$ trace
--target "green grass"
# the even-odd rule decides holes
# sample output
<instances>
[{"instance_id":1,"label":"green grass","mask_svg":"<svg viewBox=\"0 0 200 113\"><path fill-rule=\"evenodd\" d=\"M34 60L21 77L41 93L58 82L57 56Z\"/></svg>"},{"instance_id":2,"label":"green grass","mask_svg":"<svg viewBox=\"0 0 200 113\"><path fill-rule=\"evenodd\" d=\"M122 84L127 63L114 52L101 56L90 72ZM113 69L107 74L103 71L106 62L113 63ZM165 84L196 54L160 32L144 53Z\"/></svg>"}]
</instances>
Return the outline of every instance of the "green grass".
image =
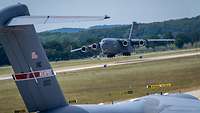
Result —
<instances>
[{"instance_id":1,"label":"green grass","mask_svg":"<svg viewBox=\"0 0 200 113\"><path fill-rule=\"evenodd\" d=\"M200 51L200 48L196 48L196 49L177 50L168 51L156 52L146 53L133 55L131 56L119 56L111 59L109 58L103 58L99 59L95 58L96 59L91 59L87 58L89 59L73 60L65 61L51 62L52 67L55 69L65 67L70 67L72 68L77 66L78 65L83 65L85 66L93 64L101 64L114 62L133 59L138 59L138 56L142 55L147 58L148 57L162 56L166 55L170 55L186 53L190 53ZM4 76L11 75L13 72L11 68L11 66L7 66L3 67L0 67L0 76Z\"/></svg>"},{"instance_id":2,"label":"green grass","mask_svg":"<svg viewBox=\"0 0 200 113\"><path fill-rule=\"evenodd\" d=\"M149 93L153 93L157 91L176 91L179 89L186 89L194 87L200 86L200 74L199 76L200 70L200 56L196 56L192 57L182 58L177 59L160 61L143 63L137 64L115 66L106 68L98 68L75 72L69 72L63 75L58 77L61 85L66 96L72 98L77 98L79 103L97 103L106 102L114 100L123 100L128 98L141 96ZM152 84L167 83L172 83L173 87L162 89L152 90L146 89L145 86L149 84L150 81ZM129 90L134 90L134 95L128 95L124 93Z\"/></svg>"},{"instance_id":3,"label":"green grass","mask_svg":"<svg viewBox=\"0 0 200 113\"><path fill-rule=\"evenodd\" d=\"M63 61L55 62L51 62L51 63L53 67L53 68L57 68L69 66L83 65L92 64L99 64L118 61L125 60L136 59L139 57L137 56L143 55L145 57L153 57L157 56L170 55L179 54L188 53L199 52L200 50L200 48L194 48L196 49L192 49L178 50L165 51L157 52L152 52L140 54L135 54L131 56L118 56L114 58L104 58L98 59L96 58L76 60Z\"/></svg>"},{"instance_id":4,"label":"green grass","mask_svg":"<svg viewBox=\"0 0 200 113\"><path fill-rule=\"evenodd\" d=\"M7 76L11 74L12 73L12 69L11 66L7 66L3 67L0 67L0 76Z\"/></svg>"},{"instance_id":5,"label":"green grass","mask_svg":"<svg viewBox=\"0 0 200 113\"><path fill-rule=\"evenodd\" d=\"M18 109L25 108L25 105L24 105L21 97L14 82L15 81L7 80L5 81L0 81L0 107L1 113L13 113L13 111Z\"/></svg>"},{"instance_id":6,"label":"green grass","mask_svg":"<svg viewBox=\"0 0 200 113\"><path fill-rule=\"evenodd\" d=\"M78 103L95 103L108 102L128 99L141 96L146 95L146 93L153 93L158 91L162 91L171 92L188 89L196 87L200 87L200 56L193 56L189 57L173 59L158 61L142 63L125 65L114 66L105 68L97 68L84 70L73 72L62 73L61 75L57 77L66 98L73 99L78 99ZM2 113L9 113L13 112L13 110L17 109L21 109L25 108L21 98L13 80L8 80L6 81L0 81L0 109ZM146 89L146 85L151 84L168 83L172 83L173 86L168 88L152 90ZM130 94L125 93L129 90L133 90L134 93L130 95Z\"/></svg>"}]
</instances>

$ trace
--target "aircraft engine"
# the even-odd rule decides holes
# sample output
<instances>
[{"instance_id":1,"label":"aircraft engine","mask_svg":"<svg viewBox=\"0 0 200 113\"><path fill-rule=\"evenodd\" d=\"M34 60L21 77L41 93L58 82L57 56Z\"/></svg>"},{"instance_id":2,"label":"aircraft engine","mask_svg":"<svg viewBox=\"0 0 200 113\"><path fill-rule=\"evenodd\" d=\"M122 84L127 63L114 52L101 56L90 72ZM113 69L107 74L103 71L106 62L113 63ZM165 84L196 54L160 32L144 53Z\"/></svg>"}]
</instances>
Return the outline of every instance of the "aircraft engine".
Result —
<instances>
[{"instance_id":1,"label":"aircraft engine","mask_svg":"<svg viewBox=\"0 0 200 113\"><path fill-rule=\"evenodd\" d=\"M122 43L123 46L126 47L128 46L128 41L124 40Z\"/></svg>"},{"instance_id":2,"label":"aircraft engine","mask_svg":"<svg viewBox=\"0 0 200 113\"><path fill-rule=\"evenodd\" d=\"M91 45L91 48L94 50L98 49L97 48L97 44L95 43Z\"/></svg>"},{"instance_id":3,"label":"aircraft engine","mask_svg":"<svg viewBox=\"0 0 200 113\"><path fill-rule=\"evenodd\" d=\"M140 48L141 47L145 46L146 42L145 40L140 40L139 43Z\"/></svg>"},{"instance_id":4,"label":"aircraft engine","mask_svg":"<svg viewBox=\"0 0 200 113\"><path fill-rule=\"evenodd\" d=\"M87 47L86 46L82 46L81 51L82 52L87 52Z\"/></svg>"}]
</instances>

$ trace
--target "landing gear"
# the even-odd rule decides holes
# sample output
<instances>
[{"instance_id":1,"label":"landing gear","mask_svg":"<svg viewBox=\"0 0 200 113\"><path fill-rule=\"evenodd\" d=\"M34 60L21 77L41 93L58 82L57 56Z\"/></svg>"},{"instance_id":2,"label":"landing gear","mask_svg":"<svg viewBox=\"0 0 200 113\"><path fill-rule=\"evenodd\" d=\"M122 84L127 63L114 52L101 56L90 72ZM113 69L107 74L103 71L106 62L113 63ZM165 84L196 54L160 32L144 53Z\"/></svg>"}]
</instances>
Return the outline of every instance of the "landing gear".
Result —
<instances>
[{"instance_id":1,"label":"landing gear","mask_svg":"<svg viewBox=\"0 0 200 113\"><path fill-rule=\"evenodd\" d=\"M127 53L123 53L123 56L131 56L131 53L129 52L125 52Z\"/></svg>"},{"instance_id":2,"label":"landing gear","mask_svg":"<svg viewBox=\"0 0 200 113\"><path fill-rule=\"evenodd\" d=\"M112 58L116 56L112 54L111 54L106 56L109 58Z\"/></svg>"},{"instance_id":3,"label":"landing gear","mask_svg":"<svg viewBox=\"0 0 200 113\"><path fill-rule=\"evenodd\" d=\"M138 57L141 59L144 57L141 55Z\"/></svg>"}]
</instances>

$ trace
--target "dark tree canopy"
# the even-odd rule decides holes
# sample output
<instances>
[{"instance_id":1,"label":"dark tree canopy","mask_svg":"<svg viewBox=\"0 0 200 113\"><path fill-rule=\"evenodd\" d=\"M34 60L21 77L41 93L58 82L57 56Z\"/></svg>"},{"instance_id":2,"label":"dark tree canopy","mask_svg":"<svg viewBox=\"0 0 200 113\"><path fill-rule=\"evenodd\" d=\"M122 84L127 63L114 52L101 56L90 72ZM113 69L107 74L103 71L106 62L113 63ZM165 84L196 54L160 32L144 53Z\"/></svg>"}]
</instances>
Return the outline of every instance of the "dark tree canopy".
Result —
<instances>
[{"instance_id":1,"label":"dark tree canopy","mask_svg":"<svg viewBox=\"0 0 200 113\"><path fill-rule=\"evenodd\" d=\"M63 28L61 31L57 30L53 31L48 31L40 33L38 35L41 40L46 52L48 57L50 61L62 60L75 59L89 57L99 54L99 51L94 53L91 52L83 53L78 52L74 53L70 53L71 48L78 48L88 44L97 43L102 39L105 38L127 38L129 34L130 29L130 25L108 25L104 26L94 26L88 29L76 29L76 32L65 32L65 30L72 30L68 28L68 29L63 30ZM175 42L176 47L181 48L186 44L190 43L192 44L200 41L200 16L196 16L198 17L180 19L176 20L172 20L161 22L148 23L146 24L141 23L140 22L139 27L137 31L136 30L137 38L143 38L147 39L152 38L172 38L176 39L176 44ZM4 65L9 64L9 62L1 45L0 46L0 65Z\"/></svg>"}]
</instances>

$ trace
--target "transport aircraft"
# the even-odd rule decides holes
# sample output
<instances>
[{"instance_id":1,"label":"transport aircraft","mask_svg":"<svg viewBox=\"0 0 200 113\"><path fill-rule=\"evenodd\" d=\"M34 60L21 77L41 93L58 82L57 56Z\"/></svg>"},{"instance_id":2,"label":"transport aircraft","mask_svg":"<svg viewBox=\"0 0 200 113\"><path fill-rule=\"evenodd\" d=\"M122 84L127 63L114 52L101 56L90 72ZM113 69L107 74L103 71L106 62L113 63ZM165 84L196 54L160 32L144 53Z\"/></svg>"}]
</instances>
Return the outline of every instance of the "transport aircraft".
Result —
<instances>
[{"instance_id":1,"label":"transport aircraft","mask_svg":"<svg viewBox=\"0 0 200 113\"><path fill-rule=\"evenodd\" d=\"M129 32L129 37L127 39L121 38L104 38L98 43L94 43L90 45L86 46L81 46L83 47L75 49L71 50L71 52L82 51L80 52L95 51L101 51L101 55L109 57L115 57L115 55L120 54L124 56L130 56L131 54L135 49L136 48L144 46L157 45L163 45L170 44L175 42L175 39L146 39L136 38L137 36L136 31L137 33L138 28L138 24L135 22L133 22L131 26L130 33Z\"/></svg>"},{"instance_id":2,"label":"transport aircraft","mask_svg":"<svg viewBox=\"0 0 200 113\"><path fill-rule=\"evenodd\" d=\"M98 105L93 104L73 105L69 104L66 100L56 78L56 75L52 69L51 65L50 65L44 50L37 35L33 24L50 23L72 20L102 20L106 17L70 17L38 16L31 16L28 9L26 5L22 4L18 4L16 5L10 6L4 9L0 10L0 40L3 46L11 64L14 72L12 76L21 95L28 112L45 113L200 113L200 101L196 98L190 95L182 94L155 95L144 96L140 98L127 101L121 102L114 104L108 104Z\"/></svg>"}]
</instances>

